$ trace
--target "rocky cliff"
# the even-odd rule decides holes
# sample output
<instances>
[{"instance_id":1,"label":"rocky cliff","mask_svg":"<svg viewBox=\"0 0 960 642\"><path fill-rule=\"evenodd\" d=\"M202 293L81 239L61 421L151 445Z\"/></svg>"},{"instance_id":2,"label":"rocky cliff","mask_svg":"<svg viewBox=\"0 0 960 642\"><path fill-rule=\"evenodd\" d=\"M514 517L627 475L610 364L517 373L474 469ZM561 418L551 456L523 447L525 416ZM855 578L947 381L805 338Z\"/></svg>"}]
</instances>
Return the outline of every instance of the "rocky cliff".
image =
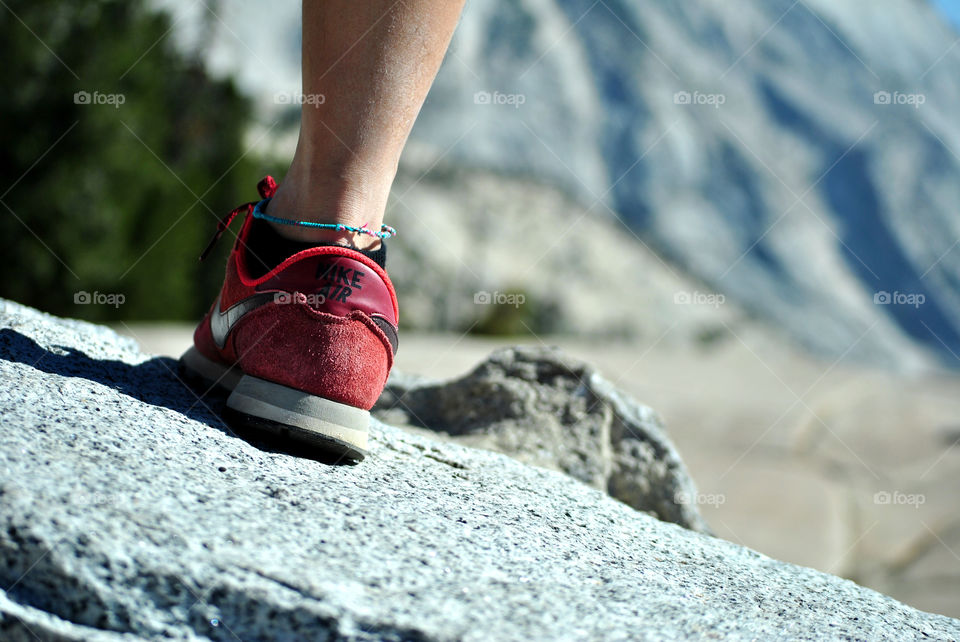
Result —
<instances>
[{"instance_id":1,"label":"rocky cliff","mask_svg":"<svg viewBox=\"0 0 960 642\"><path fill-rule=\"evenodd\" d=\"M960 347L960 221L954 214L960 195L960 127L951 115L960 98L960 57L956 33L926 1L890 0L869 3L779 0L671 2L664 0L534 0L519 3L469 2L459 31L415 132L416 139L432 143L454 162L532 176L562 186L596 211L613 211L651 247L709 285L787 329L809 347L825 353L907 366L920 358L913 346L922 346L955 368Z\"/></svg>"}]
</instances>

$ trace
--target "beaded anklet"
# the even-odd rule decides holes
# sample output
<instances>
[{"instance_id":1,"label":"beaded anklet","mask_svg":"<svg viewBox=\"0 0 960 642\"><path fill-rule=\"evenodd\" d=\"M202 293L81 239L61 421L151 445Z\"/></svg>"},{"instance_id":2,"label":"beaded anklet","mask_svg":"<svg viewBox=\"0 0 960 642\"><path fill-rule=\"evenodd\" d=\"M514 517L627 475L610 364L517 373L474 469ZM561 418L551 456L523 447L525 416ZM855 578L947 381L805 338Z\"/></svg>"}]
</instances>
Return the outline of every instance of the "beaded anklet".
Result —
<instances>
[{"instance_id":1,"label":"beaded anklet","mask_svg":"<svg viewBox=\"0 0 960 642\"><path fill-rule=\"evenodd\" d=\"M218 221L216 231L199 257L202 262L207 257L223 234L228 228L237 215L245 212L259 218L280 224L297 225L310 227L331 229L369 235L382 239L391 238L397 234L396 229L383 224L379 232L366 229L366 224L360 227L350 226L343 224L321 223L284 219L267 215L262 211L262 207L275 195L278 185L272 176L266 176L257 185L258 192L262 200L248 202L234 209Z\"/></svg>"},{"instance_id":2,"label":"beaded anklet","mask_svg":"<svg viewBox=\"0 0 960 642\"><path fill-rule=\"evenodd\" d=\"M367 228L367 223L360 227L334 223L321 223L310 221L306 221L281 218L269 215L262 211L261 206L265 204L269 199L265 199L256 205L252 213L253 217L279 224L292 225L341 231L345 231L360 234L365 234L385 240L386 239L396 236L396 230L390 226L383 224L378 232Z\"/></svg>"}]
</instances>

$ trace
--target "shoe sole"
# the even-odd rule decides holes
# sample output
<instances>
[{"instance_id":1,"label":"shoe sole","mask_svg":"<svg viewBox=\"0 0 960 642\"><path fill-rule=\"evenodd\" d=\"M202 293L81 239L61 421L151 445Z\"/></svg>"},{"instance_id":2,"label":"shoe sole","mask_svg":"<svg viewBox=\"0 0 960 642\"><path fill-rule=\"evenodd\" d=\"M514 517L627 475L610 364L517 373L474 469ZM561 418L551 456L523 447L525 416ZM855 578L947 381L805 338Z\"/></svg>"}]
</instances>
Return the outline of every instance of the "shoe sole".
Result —
<instances>
[{"instance_id":1,"label":"shoe sole","mask_svg":"<svg viewBox=\"0 0 960 642\"><path fill-rule=\"evenodd\" d=\"M370 415L368 411L245 374L240 371L212 361L192 347L180 358L181 369L188 380L202 383L209 388L218 388L229 393L223 417L232 425L265 432L308 444L331 454L359 461L365 457L368 441Z\"/></svg>"},{"instance_id":2,"label":"shoe sole","mask_svg":"<svg viewBox=\"0 0 960 642\"><path fill-rule=\"evenodd\" d=\"M227 394L233 391L243 376L242 372L235 368L226 367L207 358L194 347L190 347L181 357L179 361L179 369L185 380L196 388L202 388L203 395L214 390Z\"/></svg>"}]
</instances>

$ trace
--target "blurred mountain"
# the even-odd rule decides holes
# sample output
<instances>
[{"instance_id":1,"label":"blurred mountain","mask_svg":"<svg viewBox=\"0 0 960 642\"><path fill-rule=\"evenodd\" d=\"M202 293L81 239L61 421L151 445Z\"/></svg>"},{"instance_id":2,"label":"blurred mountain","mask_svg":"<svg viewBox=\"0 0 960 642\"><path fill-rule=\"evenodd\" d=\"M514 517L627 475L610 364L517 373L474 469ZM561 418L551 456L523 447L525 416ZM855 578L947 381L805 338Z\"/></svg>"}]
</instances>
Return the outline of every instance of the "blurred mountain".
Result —
<instances>
[{"instance_id":1,"label":"blurred mountain","mask_svg":"<svg viewBox=\"0 0 960 642\"><path fill-rule=\"evenodd\" d=\"M665 261L780 326L814 351L907 368L921 364L929 353L948 366L960 367L960 218L954 215L960 198L960 124L952 115L960 99L958 35L929 3L921 0L882 0L866 3L813 0L703 0L679 3L662 0L527 0L511 3L476 0L469 2L445 63L415 129L412 140L446 164L489 171L564 190L585 212L621 221ZM291 89L299 60L295 10L265 15L257 2L238 2L225 9L208 53L212 68L239 73L240 84L259 95L264 123L283 115L272 96ZM538 239L545 254L552 253L551 237L562 239L574 222L558 216L553 235ZM492 210L477 214L506 235L514 221ZM644 281L644 273L622 275L625 280ZM173 8L186 16L187 3L172 2Z\"/></svg>"},{"instance_id":2,"label":"blurred mountain","mask_svg":"<svg viewBox=\"0 0 960 642\"><path fill-rule=\"evenodd\" d=\"M403 231L390 242L389 269L401 300L401 325L422 329L440 328L494 334L561 334L610 339L638 338L668 345L677 343L711 349L719 339L770 333L738 305L674 268L636 239L617 219L590 211L562 190L489 171L463 168L449 162L428 163L432 154L413 143L398 174L386 216Z\"/></svg>"}]
</instances>

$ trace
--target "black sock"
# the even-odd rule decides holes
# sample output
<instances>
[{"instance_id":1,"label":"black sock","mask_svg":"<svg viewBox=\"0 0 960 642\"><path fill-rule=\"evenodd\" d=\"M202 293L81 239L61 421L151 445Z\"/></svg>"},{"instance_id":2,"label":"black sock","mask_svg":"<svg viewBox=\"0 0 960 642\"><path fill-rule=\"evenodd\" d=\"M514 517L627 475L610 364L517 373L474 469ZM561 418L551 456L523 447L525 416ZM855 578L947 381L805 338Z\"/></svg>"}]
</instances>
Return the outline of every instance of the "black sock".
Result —
<instances>
[{"instance_id":1,"label":"black sock","mask_svg":"<svg viewBox=\"0 0 960 642\"><path fill-rule=\"evenodd\" d=\"M271 270L292 255L304 250L320 246L334 246L338 244L321 242L304 242L287 239L281 236L268 222L261 219L254 219L248 237L246 257L246 264L252 278L258 278ZM370 259L385 269L386 255L386 243L381 239L380 247L375 250L356 250Z\"/></svg>"}]
</instances>

